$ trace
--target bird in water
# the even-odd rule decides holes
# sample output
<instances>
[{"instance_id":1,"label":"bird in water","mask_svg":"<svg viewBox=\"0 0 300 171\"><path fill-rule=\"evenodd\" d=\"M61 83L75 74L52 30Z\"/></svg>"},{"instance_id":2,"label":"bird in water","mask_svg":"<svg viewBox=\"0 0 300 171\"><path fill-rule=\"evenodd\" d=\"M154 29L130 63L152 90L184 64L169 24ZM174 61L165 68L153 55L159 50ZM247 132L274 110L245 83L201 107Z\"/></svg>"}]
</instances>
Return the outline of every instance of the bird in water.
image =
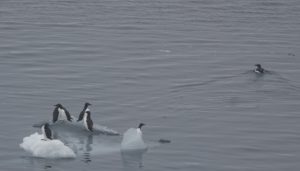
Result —
<instances>
[{"instance_id":1,"label":"bird in water","mask_svg":"<svg viewBox=\"0 0 300 171\"><path fill-rule=\"evenodd\" d=\"M260 64L256 64L255 66L257 67L254 69L254 72L259 74L263 74L265 71L261 66Z\"/></svg>"},{"instance_id":2,"label":"bird in water","mask_svg":"<svg viewBox=\"0 0 300 171\"><path fill-rule=\"evenodd\" d=\"M83 109L79 115L77 122L82 120L85 112L88 111L89 111L88 106L92 105L91 104L87 102L86 102Z\"/></svg>"},{"instance_id":3,"label":"bird in water","mask_svg":"<svg viewBox=\"0 0 300 171\"><path fill-rule=\"evenodd\" d=\"M87 130L93 132L93 122L91 118L91 112L90 111L86 111L84 114L83 119L84 126L86 129Z\"/></svg>"},{"instance_id":4,"label":"bird in water","mask_svg":"<svg viewBox=\"0 0 300 171\"><path fill-rule=\"evenodd\" d=\"M66 120L71 122L72 120L70 113L60 104L56 104L55 106L54 104L55 108L53 112L53 123L54 123L59 120Z\"/></svg>"},{"instance_id":5,"label":"bird in water","mask_svg":"<svg viewBox=\"0 0 300 171\"><path fill-rule=\"evenodd\" d=\"M47 141L48 140L52 140L53 139L53 135L51 129L50 130L49 125L50 124L46 123L44 125L43 124L41 128L42 132L42 133L44 137L44 139L41 139Z\"/></svg>"}]
</instances>

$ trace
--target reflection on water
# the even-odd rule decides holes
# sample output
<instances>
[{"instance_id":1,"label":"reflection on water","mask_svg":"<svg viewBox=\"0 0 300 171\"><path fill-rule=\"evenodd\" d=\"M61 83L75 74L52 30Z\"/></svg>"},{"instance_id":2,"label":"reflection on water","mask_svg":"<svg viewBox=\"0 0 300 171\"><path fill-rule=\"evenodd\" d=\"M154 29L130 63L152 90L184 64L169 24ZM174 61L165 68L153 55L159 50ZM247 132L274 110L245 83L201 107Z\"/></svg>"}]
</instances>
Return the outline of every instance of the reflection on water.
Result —
<instances>
[{"instance_id":1,"label":"reflection on water","mask_svg":"<svg viewBox=\"0 0 300 171\"><path fill-rule=\"evenodd\" d=\"M93 148L92 149L93 140L93 136L91 135L89 135L85 138L87 139L84 139L80 142L82 142L81 146L82 144L83 157L83 161L86 163L88 163L92 161L90 156L90 152L91 152Z\"/></svg>"},{"instance_id":2,"label":"reflection on water","mask_svg":"<svg viewBox=\"0 0 300 171\"><path fill-rule=\"evenodd\" d=\"M92 161L90 155L90 154L93 149L92 144L93 146L93 135L86 131L82 131L82 129L74 127L75 126L70 127L70 125L60 124L52 126L52 129L57 138L64 142L67 145L79 156L83 157L82 162L83 160L86 164L87 163Z\"/></svg>"},{"instance_id":3,"label":"reflection on water","mask_svg":"<svg viewBox=\"0 0 300 171\"><path fill-rule=\"evenodd\" d=\"M75 160L73 159L49 159L33 157L24 157L25 160L29 162L31 168L41 168L40 170L48 171L51 170L57 166L61 163L70 162Z\"/></svg>"},{"instance_id":4,"label":"reflection on water","mask_svg":"<svg viewBox=\"0 0 300 171\"><path fill-rule=\"evenodd\" d=\"M95 134L87 131L83 129L83 128L73 124L52 124L51 128L56 136L57 139L59 139L72 149L75 153L80 159L82 161L86 163L88 163L92 161L92 157L95 156L106 154L115 153L120 151L120 137L116 136L114 136L116 134L111 134L112 136Z\"/></svg>"},{"instance_id":5,"label":"reflection on water","mask_svg":"<svg viewBox=\"0 0 300 171\"><path fill-rule=\"evenodd\" d=\"M142 149L144 150L122 150L121 153L123 166L125 171L129 171L138 170L143 167L143 156L147 151L147 149Z\"/></svg>"}]
</instances>

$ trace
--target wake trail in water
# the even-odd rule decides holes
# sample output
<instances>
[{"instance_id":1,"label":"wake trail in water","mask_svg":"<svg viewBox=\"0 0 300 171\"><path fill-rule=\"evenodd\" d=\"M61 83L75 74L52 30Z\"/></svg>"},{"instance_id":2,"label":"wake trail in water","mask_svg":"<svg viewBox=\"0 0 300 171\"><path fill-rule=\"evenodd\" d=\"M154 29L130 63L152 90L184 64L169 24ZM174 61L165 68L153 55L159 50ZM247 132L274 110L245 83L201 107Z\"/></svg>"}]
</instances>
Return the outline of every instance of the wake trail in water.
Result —
<instances>
[{"instance_id":1,"label":"wake trail in water","mask_svg":"<svg viewBox=\"0 0 300 171\"><path fill-rule=\"evenodd\" d=\"M266 71L267 74L273 75L277 77L277 80L274 82L278 81L276 82L280 82L288 85L291 89L299 91L300 89L300 87L293 84L292 81L284 77L280 74L274 71Z\"/></svg>"},{"instance_id":2,"label":"wake trail in water","mask_svg":"<svg viewBox=\"0 0 300 171\"><path fill-rule=\"evenodd\" d=\"M178 85L171 87L171 92L178 92L182 90L183 89L195 87L205 86L216 82L225 80L235 78L251 73L253 71L245 71L247 72L240 73L236 75L228 76L217 77L211 80L206 81L197 83L190 83L179 85Z\"/></svg>"}]
</instances>

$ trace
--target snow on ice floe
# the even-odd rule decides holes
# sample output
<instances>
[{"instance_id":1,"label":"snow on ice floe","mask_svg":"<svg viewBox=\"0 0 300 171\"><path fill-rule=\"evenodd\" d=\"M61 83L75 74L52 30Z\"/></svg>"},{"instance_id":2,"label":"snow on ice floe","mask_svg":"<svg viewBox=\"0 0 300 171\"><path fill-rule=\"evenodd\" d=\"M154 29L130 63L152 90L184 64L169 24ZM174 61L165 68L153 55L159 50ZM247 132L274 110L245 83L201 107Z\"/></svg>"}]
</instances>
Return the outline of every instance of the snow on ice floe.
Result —
<instances>
[{"instance_id":1,"label":"snow on ice floe","mask_svg":"<svg viewBox=\"0 0 300 171\"><path fill-rule=\"evenodd\" d=\"M75 158L76 156L72 149L65 145L64 143L57 139L51 140L46 140L42 139L44 138L42 134L38 134L38 132L34 133L29 136L23 138L23 142L20 145L21 148L30 153L35 157L48 158Z\"/></svg>"}]
</instances>

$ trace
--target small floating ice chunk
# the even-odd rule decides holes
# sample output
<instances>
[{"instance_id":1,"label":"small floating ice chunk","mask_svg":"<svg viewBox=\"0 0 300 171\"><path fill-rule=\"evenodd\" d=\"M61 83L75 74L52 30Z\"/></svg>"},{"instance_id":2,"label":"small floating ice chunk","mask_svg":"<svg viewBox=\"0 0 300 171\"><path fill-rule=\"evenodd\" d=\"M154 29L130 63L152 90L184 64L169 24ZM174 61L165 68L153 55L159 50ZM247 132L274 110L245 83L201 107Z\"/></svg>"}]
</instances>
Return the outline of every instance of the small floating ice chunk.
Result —
<instances>
[{"instance_id":1,"label":"small floating ice chunk","mask_svg":"<svg viewBox=\"0 0 300 171\"><path fill-rule=\"evenodd\" d=\"M123 138L121 145L121 150L136 150L147 149L147 145L145 143L143 139L143 136L140 128L130 128L124 133Z\"/></svg>"},{"instance_id":2,"label":"small floating ice chunk","mask_svg":"<svg viewBox=\"0 0 300 171\"><path fill-rule=\"evenodd\" d=\"M27 137L23 137L23 141L20 145L21 148L30 153L35 157L50 158L75 158L76 156L74 152L68 147L63 144L60 140L46 140L42 139L44 138L42 134L38 134L37 132Z\"/></svg>"}]
</instances>

